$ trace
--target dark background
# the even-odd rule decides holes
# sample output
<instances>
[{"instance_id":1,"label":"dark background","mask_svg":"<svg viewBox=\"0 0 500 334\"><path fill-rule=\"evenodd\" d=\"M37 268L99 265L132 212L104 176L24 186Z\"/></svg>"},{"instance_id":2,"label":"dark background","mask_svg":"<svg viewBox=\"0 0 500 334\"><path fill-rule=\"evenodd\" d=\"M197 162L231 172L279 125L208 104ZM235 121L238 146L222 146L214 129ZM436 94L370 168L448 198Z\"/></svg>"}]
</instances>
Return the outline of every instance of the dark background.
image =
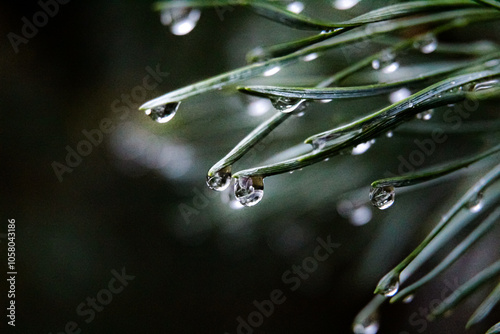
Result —
<instances>
[{"instance_id":1,"label":"dark background","mask_svg":"<svg viewBox=\"0 0 500 334\"><path fill-rule=\"evenodd\" d=\"M141 103L171 90L244 64L244 54L253 47L285 41L308 34L283 27L238 7L225 11L205 10L196 29L186 37L172 36L148 2L69 2L16 53L6 37L9 32L20 34L23 16L31 18L41 7L9 1L0 4L0 24L2 35L0 64L1 90L0 147L2 159L2 234L10 217L16 219L17 235L16 328L4 329L14 333L62 333L67 323L74 320L84 333L236 333L238 316L245 318L256 309L252 302L268 299L272 290L281 289L286 298L254 333L349 333L353 317L370 299L378 279L416 246L447 208L470 181L441 184L398 198L398 205L386 212L373 212L374 219L366 226L355 227L337 213L336 204L341 193L360 188L367 197L368 183L388 170L397 170L397 157L413 139L402 136L393 151L385 149L388 139L362 156L346 157L290 175L266 179L266 196L258 206L237 211L206 190L204 182L206 170L263 118L252 118L242 111L247 100L223 90L182 104L175 120L159 126L135 108ZM427 307L446 289L445 281L462 283L494 256L476 247L457 266L421 291L412 303L383 307L380 333L460 333L477 300L470 301L447 319L416 326L408 322L411 314ZM311 255L317 244L316 239L329 237L341 246L294 292L281 279L284 272ZM64 174L60 183L52 167L53 161L64 163L67 145L74 149L85 138L81 131L96 129L105 117L111 120L113 127L72 172ZM136 277L89 323L75 311L78 305L107 287L113 271L123 270ZM125 120L112 110L113 102L142 83L147 67L157 67L170 74L155 90L132 108ZM310 133L325 126L311 120L290 120L290 127L276 134L277 149L291 141L294 133ZM444 146L429 162L448 156L453 145ZM474 140L463 139L462 151L476 147ZM193 210L186 220L180 211L187 205ZM268 148L263 146L254 153L259 157ZM347 63L331 63L332 70ZM6 245L3 239L0 248L6 255ZM478 332L494 322L490 319ZM0 327L6 328L4 315ZM2 291L2 308L6 305Z\"/></svg>"}]
</instances>

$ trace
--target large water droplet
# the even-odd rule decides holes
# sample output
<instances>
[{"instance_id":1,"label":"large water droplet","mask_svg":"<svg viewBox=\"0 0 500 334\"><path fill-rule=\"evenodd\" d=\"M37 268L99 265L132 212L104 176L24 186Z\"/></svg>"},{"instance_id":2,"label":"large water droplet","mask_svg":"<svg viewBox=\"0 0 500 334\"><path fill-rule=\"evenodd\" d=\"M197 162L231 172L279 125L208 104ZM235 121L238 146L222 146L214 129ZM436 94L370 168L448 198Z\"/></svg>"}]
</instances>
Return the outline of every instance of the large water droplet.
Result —
<instances>
[{"instance_id":1,"label":"large water droplet","mask_svg":"<svg viewBox=\"0 0 500 334\"><path fill-rule=\"evenodd\" d=\"M185 35L191 32L195 27L201 15L200 9L193 9L186 7L183 8L170 8L162 10L161 15L161 20L162 24L170 26L171 32L175 35Z\"/></svg>"},{"instance_id":2,"label":"large water droplet","mask_svg":"<svg viewBox=\"0 0 500 334\"><path fill-rule=\"evenodd\" d=\"M336 9L341 10L345 10L349 9L353 7L361 1L359 0L334 0L333 3L333 5Z\"/></svg>"},{"instance_id":3,"label":"large water droplet","mask_svg":"<svg viewBox=\"0 0 500 334\"><path fill-rule=\"evenodd\" d=\"M352 150L352 155L360 155L364 153L371 147L372 143L371 141L367 141L369 142L359 144L355 147Z\"/></svg>"},{"instance_id":4,"label":"large water droplet","mask_svg":"<svg viewBox=\"0 0 500 334\"><path fill-rule=\"evenodd\" d=\"M289 113L294 111L298 109L305 101L306 100L300 99L281 97L271 97L270 99L272 104L276 110L277 110L284 113Z\"/></svg>"},{"instance_id":5,"label":"large water droplet","mask_svg":"<svg viewBox=\"0 0 500 334\"><path fill-rule=\"evenodd\" d=\"M467 208L472 212L478 212L482 209L483 205L483 192L478 192L474 198L470 200L467 204Z\"/></svg>"},{"instance_id":6,"label":"large water droplet","mask_svg":"<svg viewBox=\"0 0 500 334\"><path fill-rule=\"evenodd\" d=\"M178 109L181 102L172 102L164 105L145 110L145 114L147 115L153 120L159 123L165 123L171 120L175 115Z\"/></svg>"},{"instance_id":7,"label":"large water droplet","mask_svg":"<svg viewBox=\"0 0 500 334\"><path fill-rule=\"evenodd\" d=\"M234 187L234 193L236 197L241 204L245 206L253 206L260 202L263 196L264 192L264 187L263 178L259 176L247 177L249 176L243 176L236 179Z\"/></svg>"},{"instance_id":8,"label":"large water droplet","mask_svg":"<svg viewBox=\"0 0 500 334\"><path fill-rule=\"evenodd\" d=\"M416 117L418 119L426 121L431 119L433 115L434 111L434 109L430 109L423 112L417 114Z\"/></svg>"},{"instance_id":9,"label":"large water droplet","mask_svg":"<svg viewBox=\"0 0 500 334\"><path fill-rule=\"evenodd\" d=\"M353 324L353 332L356 334L375 334L377 333L379 329L379 325L378 316L377 314L373 314L362 322Z\"/></svg>"},{"instance_id":10,"label":"large water droplet","mask_svg":"<svg viewBox=\"0 0 500 334\"><path fill-rule=\"evenodd\" d=\"M231 166L228 166L216 172L211 176L207 175L207 179L206 182L209 188L216 191L222 191L226 189L227 189L231 182Z\"/></svg>"},{"instance_id":11,"label":"large water droplet","mask_svg":"<svg viewBox=\"0 0 500 334\"><path fill-rule=\"evenodd\" d=\"M393 53L389 52L384 52L379 59L374 59L372 62L372 68L376 70L380 70L384 73L391 73L396 71L399 67L399 63L395 60L395 56Z\"/></svg>"},{"instance_id":12,"label":"large water droplet","mask_svg":"<svg viewBox=\"0 0 500 334\"><path fill-rule=\"evenodd\" d=\"M373 205L381 210L384 210L390 207L394 203L395 199L395 190L393 186L385 186L381 187L373 187L371 188L369 197Z\"/></svg>"},{"instance_id":13,"label":"large water droplet","mask_svg":"<svg viewBox=\"0 0 500 334\"><path fill-rule=\"evenodd\" d=\"M299 1L295 1L290 3L287 5L287 10L296 14L297 14L301 13L304 9L304 7L305 7L303 3Z\"/></svg>"},{"instance_id":14,"label":"large water droplet","mask_svg":"<svg viewBox=\"0 0 500 334\"><path fill-rule=\"evenodd\" d=\"M414 47L419 50L423 53L425 54L429 54L433 52L437 49L438 44L437 37L432 34L428 34L423 37L423 38L419 40L414 43Z\"/></svg>"}]
</instances>

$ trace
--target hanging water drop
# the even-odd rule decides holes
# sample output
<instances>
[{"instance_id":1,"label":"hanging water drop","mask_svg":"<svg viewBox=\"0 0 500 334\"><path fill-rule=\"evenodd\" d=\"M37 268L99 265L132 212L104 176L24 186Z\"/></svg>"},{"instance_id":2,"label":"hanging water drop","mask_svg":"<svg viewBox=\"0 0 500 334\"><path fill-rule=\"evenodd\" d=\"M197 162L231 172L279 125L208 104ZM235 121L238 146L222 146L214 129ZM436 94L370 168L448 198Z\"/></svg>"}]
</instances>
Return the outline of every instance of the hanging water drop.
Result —
<instances>
[{"instance_id":1,"label":"hanging water drop","mask_svg":"<svg viewBox=\"0 0 500 334\"><path fill-rule=\"evenodd\" d=\"M251 177L247 176L240 176L235 182L234 189L234 193L239 202L243 205L248 207L253 206L260 202L264 194L264 187L263 178L260 176L255 176Z\"/></svg>"},{"instance_id":2,"label":"hanging water drop","mask_svg":"<svg viewBox=\"0 0 500 334\"><path fill-rule=\"evenodd\" d=\"M185 7L183 8L171 8L162 10L161 15L161 20L162 24L170 26L171 32L175 35L185 35L191 32L195 27L201 15L200 9L194 9Z\"/></svg>"},{"instance_id":3,"label":"hanging water drop","mask_svg":"<svg viewBox=\"0 0 500 334\"><path fill-rule=\"evenodd\" d=\"M371 201L373 205L381 210L384 210L390 207L394 203L395 199L395 188L392 186L384 186L380 187L372 187L369 196Z\"/></svg>"},{"instance_id":4,"label":"hanging water drop","mask_svg":"<svg viewBox=\"0 0 500 334\"><path fill-rule=\"evenodd\" d=\"M364 153L371 147L372 143L371 141L367 141L369 142L359 144L355 147L352 150L352 155L360 155Z\"/></svg>"},{"instance_id":5,"label":"hanging water drop","mask_svg":"<svg viewBox=\"0 0 500 334\"><path fill-rule=\"evenodd\" d=\"M284 113L288 113L292 112L296 110L306 101L302 99L291 98L281 97L271 97L270 100L275 109L279 111Z\"/></svg>"},{"instance_id":6,"label":"hanging water drop","mask_svg":"<svg viewBox=\"0 0 500 334\"><path fill-rule=\"evenodd\" d=\"M305 7L303 3L299 1L293 1L287 5L287 10L293 13L297 14L301 13L304 9L304 7Z\"/></svg>"},{"instance_id":7,"label":"hanging water drop","mask_svg":"<svg viewBox=\"0 0 500 334\"><path fill-rule=\"evenodd\" d=\"M384 73L391 73L396 71L399 67L399 63L395 60L395 55L390 52L386 52L381 55L380 59L374 59L372 62L372 68L376 70L380 70Z\"/></svg>"},{"instance_id":8,"label":"hanging water drop","mask_svg":"<svg viewBox=\"0 0 500 334\"><path fill-rule=\"evenodd\" d=\"M474 198L472 199L467 203L467 207L470 211L475 213L480 211L482 209L483 205L483 192L478 192Z\"/></svg>"},{"instance_id":9,"label":"hanging water drop","mask_svg":"<svg viewBox=\"0 0 500 334\"><path fill-rule=\"evenodd\" d=\"M209 188L216 191L222 191L226 189L227 189L231 182L231 166L227 166L214 173L213 175L207 175L206 183Z\"/></svg>"},{"instance_id":10,"label":"hanging water drop","mask_svg":"<svg viewBox=\"0 0 500 334\"><path fill-rule=\"evenodd\" d=\"M175 115L178 109L181 102L172 102L164 105L145 110L145 114L147 115L153 120L159 123L165 123L171 120Z\"/></svg>"},{"instance_id":11,"label":"hanging water drop","mask_svg":"<svg viewBox=\"0 0 500 334\"><path fill-rule=\"evenodd\" d=\"M388 138L392 138L394 134L393 135L393 131L389 131L386 133L386 137Z\"/></svg>"},{"instance_id":12,"label":"hanging water drop","mask_svg":"<svg viewBox=\"0 0 500 334\"><path fill-rule=\"evenodd\" d=\"M438 43L438 41L436 37L432 34L428 34L423 37L423 38L419 40L414 43L414 47L424 54L429 54L433 52L437 49Z\"/></svg>"}]
</instances>

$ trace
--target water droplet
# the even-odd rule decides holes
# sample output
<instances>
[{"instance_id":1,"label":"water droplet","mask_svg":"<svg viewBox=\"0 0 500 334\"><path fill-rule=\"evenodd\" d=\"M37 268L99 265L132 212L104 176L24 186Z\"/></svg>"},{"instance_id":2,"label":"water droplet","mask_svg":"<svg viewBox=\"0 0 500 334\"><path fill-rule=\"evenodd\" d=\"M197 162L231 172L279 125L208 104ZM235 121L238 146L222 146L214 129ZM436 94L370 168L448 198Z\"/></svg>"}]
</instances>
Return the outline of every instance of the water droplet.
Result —
<instances>
[{"instance_id":1,"label":"water droplet","mask_svg":"<svg viewBox=\"0 0 500 334\"><path fill-rule=\"evenodd\" d=\"M241 204L245 206L253 206L260 202L263 196L264 192L264 187L263 178L259 176L247 177L249 176L243 176L236 179L234 187L234 193L236 197Z\"/></svg>"},{"instance_id":2,"label":"water droplet","mask_svg":"<svg viewBox=\"0 0 500 334\"><path fill-rule=\"evenodd\" d=\"M296 110L306 101L302 99L289 98L283 97L271 97L270 100L275 109L279 111L284 113L288 113L292 112Z\"/></svg>"},{"instance_id":3,"label":"water droplet","mask_svg":"<svg viewBox=\"0 0 500 334\"><path fill-rule=\"evenodd\" d=\"M411 294L407 296L403 299L403 303L406 303L407 304L412 302L414 298L414 296L415 295Z\"/></svg>"},{"instance_id":4,"label":"water droplet","mask_svg":"<svg viewBox=\"0 0 500 334\"><path fill-rule=\"evenodd\" d=\"M381 55L380 59L374 59L372 62L372 68L376 70L380 70L384 73L391 73L396 71L399 67L399 63L395 60L395 55L390 52L386 52Z\"/></svg>"},{"instance_id":5,"label":"water droplet","mask_svg":"<svg viewBox=\"0 0 500 334\"><path fill-rule=\"evenodd\" d=\"M478 212L482 209L483 205L483 192L479 192L476 196L467 203L467 208L472 212Z\"/></svg>"},{"instance_id":6,"label":"water droplet","mask_svg":"<svg viewBox=\"0 0 500 334\"><path fill-rule=\"evenodd\" d=\"M333 101L333 99L321 99L323 100L319 100L319 102L325 104L329 103Z\"/></svg>"},{"instance_id":7,"label":"water droplet","mask_svg":"<svg viewBox=\"0 0 500 334\"><path fill-rule=\"evenodd\" d=\"M321 34L328 34L333 32L335 30L331 29L326 29L328 30L324 30L319 33Z\"/></svg>"},{"instance_id":8,"label":"water droplet","mask_svg":"<svg viewBox=\"0 0 500 334\"><path fill-rule=\"evenodd\" d=\"M352 155L359 155L364 153L371 147L372 143L371 141L365 143L359 144L355 147L352 150Z\"/></svg>"},{"instance_id":9,"label":"water droplet","mask_svg":"<svg viewBox=\"0 0 500 334\"><path fill-rule=\"evenodd\" d=\"M396 279L388 285L386 287L382 292L385 297L392 297L397 294L397 291L398 293L400 282L399 284L399 279Z\"/></svg>"},{"instance_id":10,"label":"water droplet","mask_svg":"<svg viewBox=\"0 0 500 334\"><path fill-rule=\"evenodd\" d=\"M395 91L389 94L389 101L392 103L396 103L401 101L411 96L411 92L409 89L405 88L401 88L401 89Z\"/></svg>"},{"instance_id":11,"label":"water droplet","mask_svg":"<svg viewBox=\"0 0 500 334\"><path fill-rule=\"evenodd\" d=\"M147 115L153 120L159 123L165 123L171 120L175 115L178 109L181 102L172 102L164 105L145 110L145 114Z\"/></svg>"},{"instance_id":12,"label":"water droplet","mask_svg":"<svg viewBox=\"0 0 500 334\"><path fill-rule=\"evenodd\" d=\"M207 176L206 182L209 188L216 191L223 191L228 188L231 182L231 166L228 166L214 173L213 177L208 175Z\"/></svg>"},{"instance_id":13,"label":"water droplet","mask_svg":"<svg viewBox=\"0 0 500 334\"><path fill-rule=\"evenodd\" d=\"M392 138L393 136L393 132L392 131L388 131L386 134L387 139L388 138Z\"/></svg>"},{"instance_id":14,"label":"water droplet","mask_svg":"<svg viewBox=\"0 0 500 334\"><path fill-rule=\"evenodd\" d=\"M193 9L186 7L182 8L171 8L162 10L161 15L161 20L162 24L170 26L171 32L175 35L185 35L191 32L195 27L201 15L201 11L198 9Z\"/></svg>"},{"instance_id":15,"label":"water droplet","mask_svg":"<svg viewBox=\"0 0 500 334\"><path fill-rule=\"evenodd\" d=\"M287 6L287 10L296 14L297 14L301 13L304 9L304 7L305 7L303 3L299 1L295 1L293 2L288 4Z\"/></svg>"},{"instance_id":16,"label":"water droplet","mask_svg":"<svg viewBox=\"0 0 500 334\"><path fill-rule=\"evenodd\" d=\"M319 54L317 53L311 53L301 58L303 61L308 62L312 61L318 58L319 56Z\"/></svg>"},{"instance_id":17,"label":"water droplet","mask_svg":"<svg viewBox=\"0 0 500 334\"><path fill-rule=\"evenodd\" d=\"M416 118L422 120L426 121L431 119L433 115L434 111L434 109L429 109L429 110L419 113L416 116Z\"/></svg>"},{"instance_id":18,"label":"water droplet","mask_svg":"<svg viewBox=\"0 0 500 334\"><path fill-rule=\"evenodd\" d=\"M345 10L349 9L353 7L361 1L359 0L334 0L333 3L333 5L336 9L341 10Z\"/></svg>"},{"instance_id":19,"label":"water droplet","mask_svg":"<svg viewBox=\"0 0 500 334\"><path fill-rule=\"evenodd\" d=\"M490 89L496 87L498 87L500 82L499 80L490 80L488 81L482 82L474 84L471 89L471 91L478 91Z\"/></svg>"},{"instance_id":20,"label":"water droplet","mask_svg":"<svg viewBox=\"0 0 500 334\"><path fill-rule=\"evenodd\" d=\"M379 331L379 327L378 314L374 313L359 323L354 323L352 328L354 333L357 334L375 334Z\"/></svg>"},{"instance_id":21,"label":"water droplet","mask_svg":"<svg viewBox=\"0 0 500 334\"><path fill-rule=\"evenodd\" d=\"M423 38L419 40L414 43L414 47L419 50L423 53L425 54L429 54L433 52L437 49L438 43L438 41L436 37L432 34L428 34L423 37Z\"/></svg>"},{"instance_id":22,"label":"water droplet","mask_svg":"<svg viewBox=\"0 0 500 334\"><path fill-rule=\"evenodd\" d=\"M263 73L263 76L267 76L266 77L275 75L276 74L281 70L281 67L277 66L276 66L272 68L267 70Z\"/></svg>"},{"instance_id":23,"label":"water droplet","mask_svg":"<svg viewBox=\"0 0 500 334\"><path fill-rule=\"evenodd\" d=\"M395 199L395 190L393 186L385 186L381 187L373 187L371 188L369 197L373 205L381 210L384 210L390 207L394 203Z\"/></svg>"}]
</instances>

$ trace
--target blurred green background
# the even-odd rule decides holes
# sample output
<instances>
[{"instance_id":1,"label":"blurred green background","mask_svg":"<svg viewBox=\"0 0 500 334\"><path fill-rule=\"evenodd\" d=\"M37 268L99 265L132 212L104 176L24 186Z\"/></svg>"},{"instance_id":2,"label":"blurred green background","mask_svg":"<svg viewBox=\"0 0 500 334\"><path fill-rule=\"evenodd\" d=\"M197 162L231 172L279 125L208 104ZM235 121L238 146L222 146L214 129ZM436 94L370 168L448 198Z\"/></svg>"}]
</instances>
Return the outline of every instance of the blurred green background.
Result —
<instances>
[{"instance_id":1,"label":"blurred green background","mask_svg":"<svg viewBox=\"0 0 500 334\"><path fill-rule=\"evenodd\" d=\"M158 125L136 109L142 102L174 89L245 64L245 53L253 47L287 41L308 34L286 28L240 8L204 10L196 28L187 36L174 36L151 8L151 2L69 2L15 53L6 35L10 32L21 34L23 16L31 19L41 6L4 0L0 10L2 36L0 66L2 82L1 97L2 211L2 234L10 217L17 220L17 315L14 333L60 333L73 320L84 333L237 333L238 317L246 318L257 309L252 302L270 299L270 292L279 288L286 298L253 333L349 333L353 317L370 299L378 279L418 244L438 218L473 180L465 177L400 196L392 210L376 212L365 206L364 215L374 215L369 224L356 227L338 213L337 205L342 197L368 198L368 184L388 170L397 171L398 155L410 153L413 137L402 134L397 142L384 137L364 155L339 157L290 175L282 175L266 180L266 195L257 207L236 209L227 194L210 193L205 186L205 172L247 133L272 113L254 116L247 112L248 99L227 89L183 103L174 121ZM469 306L458 309L451 318L429 323L422 316L436 298L440 299L450 282L463 283L495 255L495 236L490 236L483 248L476 247L448 273L422 290L411 304L385 306L382 310L380 333L461 333L475 300L468 301ZM300 143L306 136L325 129L342 119L328 112L333 105L317 105L304 117L291 119L265 143L257 147L242 165L252 166L280 150ZM319 239L329 238L340 246L292 291L281 275L313 254ZM60 183L52 167L54 161L65 164L68 146L75 150L85 137L83 131L95 131L106 118L113 126L70 173L64 173ZM135 278L87 323L88 317L77 314L77 306L108 288L113 270L123 271ZM156 66L168 74L157 87L127 106L122 94L130 95ZM458 144L449 142L425 163L440 162L460 150L470 153L480 145L471 138L462 138ZM332 72L351 62L345 54L358 49L345 49L319 61ZM314 80L307 75L320 73L315 64L293 72L284 70L278 80ZM345 102L351 116L366 113L367 103ZM331 14L341 20L370 8L367 3L353 12ZM5 240L1 240L0 249L6 254ZM373 98L373 107L383 101ZM491 321L476 331L488 329Z\"/></svg>"}]
</instances>

